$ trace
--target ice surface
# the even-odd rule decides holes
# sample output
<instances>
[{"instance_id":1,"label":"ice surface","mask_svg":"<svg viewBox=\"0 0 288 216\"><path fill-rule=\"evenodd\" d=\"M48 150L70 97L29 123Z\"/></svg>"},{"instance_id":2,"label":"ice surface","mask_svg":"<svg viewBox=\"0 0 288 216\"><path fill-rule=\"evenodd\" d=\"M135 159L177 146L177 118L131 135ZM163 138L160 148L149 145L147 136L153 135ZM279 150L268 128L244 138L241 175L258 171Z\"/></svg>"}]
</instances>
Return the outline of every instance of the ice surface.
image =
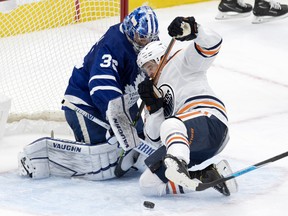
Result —
<instances>
[{"instance_id":1,"label":"ice surface","mask_svg":"<svg viewBox=\"0 0 288 216\"><path fill-rule=\"evenodd\" d=\"M192 216L211 216L215 215L228 216L256 216L287 215L288 209L288 157L237 178L239 186L239 191L229 197L222 196L212 189L180 196L152 197L144 197L140 192L138 185L139 174L132 172L120 179L98 182L92 182L74 179L52 178L37 181L17 176L17 154L23 146L39 138L49 134L43 133L25 133L16 135L8 132L0 142L0 214L4 216L13 215L33 216L37 215L70 216L78 215L111 216L132 216L136 215L149 216ZM252 16L242 19L217 22L214 18L217 12L218 1L208 2L156 10L161 26L161 38L168 44L170 40L166 30L168 25L175 16L194 16L199 23L214 29L223 36L223 43L222 48L215 62L208 72L208 77L211 85L220 98L225 102L231 124L230 129L231 140L221 154L212 160L227 159L235 171L243 168L288 150L288 92L287 57L288 19L257 25L251 24ZM142 204L146 199L155 203L155 208L151 210L145 209ZM175 48L182 48L186 43L177 42Z\"/></svg>"}]
</instances>

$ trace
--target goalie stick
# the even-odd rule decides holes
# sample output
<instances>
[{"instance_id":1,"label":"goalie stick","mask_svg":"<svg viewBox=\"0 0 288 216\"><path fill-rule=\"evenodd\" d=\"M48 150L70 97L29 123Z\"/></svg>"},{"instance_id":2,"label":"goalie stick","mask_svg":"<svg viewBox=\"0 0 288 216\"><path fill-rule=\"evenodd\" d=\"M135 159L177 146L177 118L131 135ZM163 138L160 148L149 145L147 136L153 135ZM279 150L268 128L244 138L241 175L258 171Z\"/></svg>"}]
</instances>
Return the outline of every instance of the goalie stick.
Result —
<instances>
[{"instance_id":1,"label":"goalie stick","mask_svg":"<svg viewBox=\"0 0 288 216\"><path fill-rule=\"evenodd\" d=\"M111 128L108 124L104 122L99 119L88 113L82 109L76 106L70 102L64 99L61 101L62 105L67 107L72 110L82 115L86 118L90 120L108 130L112 129ZM142 139L140 139L140 142L134 149L141 154L148 156L152 154L157 148Z\"/></svg>"},{"instance_id":2,"label":"goalie stick","mask_svg":"<svg viewBox=\"0 0 288 216\"><path fill-rule=\"evenodd\" d=\"M208 183L203 183L197 182L192 179L186 184L189 185L189 189L191 189L197 191L202 191L219 184L225 182L229 180L240 176L257 169L276 161L288 156L288 151L286 152L273 157L260 162L253 165L247 167L241 170L235 172L227 176Z\"/></svg>"},{"instance_id":3,"label":"goalie stick","mask_svg":"<svg viewBox=\"0 0 288 216\"><path fill-rule=\"evenodd\" d=\"M106 123L100 120L92 115L88 113L82 109L76 106L70 102L64 99L63 99L61 103L62 103L62 105L67 107L72 110L82 115L88 119L94 122L99 125L108 130L110 129L110 125L109 125Z\"/></svg>"}]
</instances>

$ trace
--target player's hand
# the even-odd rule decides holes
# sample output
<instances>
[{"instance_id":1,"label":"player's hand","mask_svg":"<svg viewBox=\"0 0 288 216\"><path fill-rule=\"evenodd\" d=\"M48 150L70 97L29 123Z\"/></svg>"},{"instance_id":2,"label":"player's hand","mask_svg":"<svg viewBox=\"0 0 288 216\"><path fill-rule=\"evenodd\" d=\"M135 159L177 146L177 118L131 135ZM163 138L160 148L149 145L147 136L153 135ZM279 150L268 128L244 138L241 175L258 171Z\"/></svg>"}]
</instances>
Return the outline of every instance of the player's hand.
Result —
<instances>
[{"instance_id":1,"label":"player's hand","mask_svg":"<svg viewBox=\"0 0 288 216\"><path fill-rule=\"evenodd\" d=\"M182 41L186 41L195 39L197 37L198 29L198 25L194 18L195 17L189 17L183 18L185 17L176 17L171 23L168 27L168 32L171 37L175 37L175 39Z\"/></svg>"},{"instance_id":2,"label":"player's hand","mask_svg":"<svg viewBox=\"0 0 288 216\"><path fill-rule=\"evenodd\" d=\"M153 81L149 79L146 79L138 85L138 92L140 96L140 97L145 104L150 114L151 114L157 111L161 108L163 107L163 100L162 96L158 93L154 91L154 88L157 92L158 91L156 87L154 86L153 85Z\"/></svg>"}]
</instances>

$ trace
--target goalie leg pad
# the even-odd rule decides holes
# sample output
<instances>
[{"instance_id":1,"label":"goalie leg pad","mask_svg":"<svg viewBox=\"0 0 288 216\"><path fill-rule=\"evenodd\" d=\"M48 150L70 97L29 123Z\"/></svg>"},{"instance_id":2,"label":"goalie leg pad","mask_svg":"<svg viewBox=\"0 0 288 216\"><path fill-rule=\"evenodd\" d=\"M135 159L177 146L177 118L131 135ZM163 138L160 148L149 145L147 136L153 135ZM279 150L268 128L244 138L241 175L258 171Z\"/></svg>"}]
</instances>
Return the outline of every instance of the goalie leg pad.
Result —
<instances>
[{"instance_id":1,"label":"goalie leg pad","mask_svg":"<svg viewBox=\"0 0 288 216\"><path fill-rule=\"evenodd\" d=\"M19 153L18 162L19 171L20 175L29 176L36 179L49 177L51 175L55 176L70 177L83 178L89 180L101 180L110 179L115 177L114 172L121 149L116 145L110 145L106 143L95 145L90 145L83 143L75 142L67 140L47 138L42 138L26 146L23 151Z\"/></svg>"},{"instance_id":2,"label":"goalie leg pad","mask_svg":"<svg viewBox=\"0 0 288 216\"><path fill-rule=\"evenodd\" d=\"M89 180L103 180L110 179L115 177L114 172L121 149L119 149L117 145L112 145L105 143L94 145L90 145L83 143L71 142L64 140L48 139L47 141L50 171L51 171L51 175L71 177L78 178L83 178Z\"/></svg>"},{"instance_id":3,"label":"goalie leg pad","mask_svg":"<svg viewBox=\"0 0 288 216\"><path fill-rule=\"evenodd\" d=\"M92 180L103 180L110 179L115 177L114 171L117 164L118 158L119 158L121 154L121 149L116 145L112 145L106 143L99 145L91 146L91 151L92 167L94 171L90 174L86 176L87 179Z\"/></svg>"},{"instance_id":4,"label":"goalie leg pad","mask_svg":"<svg viewBox=\"0 0 288 216\"><path fill-rule=\"evenodd\" d=\"M47 152L46 139L44 138L45 139L40 139L26 146L23 150L23 152L18 153L18 170L20 175L23 176L28 176L35 179L40 179L49 177L50 173L48 156Z\"/></svg>"}]
</instances>

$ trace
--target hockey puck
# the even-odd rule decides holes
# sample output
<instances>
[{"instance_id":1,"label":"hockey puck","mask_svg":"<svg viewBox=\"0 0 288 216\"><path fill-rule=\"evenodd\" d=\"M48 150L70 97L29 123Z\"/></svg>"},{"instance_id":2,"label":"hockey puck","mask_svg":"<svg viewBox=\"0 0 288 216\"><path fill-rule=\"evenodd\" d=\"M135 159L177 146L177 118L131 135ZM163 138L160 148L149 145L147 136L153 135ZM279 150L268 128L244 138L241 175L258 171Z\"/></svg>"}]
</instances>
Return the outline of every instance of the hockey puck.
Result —
<instances>
[{"instance_id":1,"label":"hockey puck","mask_svg":"<svg viewBox=\"0 0 288 216\"><path fill-rule=\"evenodd\" d=\"M144 201L143 205L147 208L152 209L154 208L155 204L152 202L148 201Z\"/></svg>"}]
</instances>

